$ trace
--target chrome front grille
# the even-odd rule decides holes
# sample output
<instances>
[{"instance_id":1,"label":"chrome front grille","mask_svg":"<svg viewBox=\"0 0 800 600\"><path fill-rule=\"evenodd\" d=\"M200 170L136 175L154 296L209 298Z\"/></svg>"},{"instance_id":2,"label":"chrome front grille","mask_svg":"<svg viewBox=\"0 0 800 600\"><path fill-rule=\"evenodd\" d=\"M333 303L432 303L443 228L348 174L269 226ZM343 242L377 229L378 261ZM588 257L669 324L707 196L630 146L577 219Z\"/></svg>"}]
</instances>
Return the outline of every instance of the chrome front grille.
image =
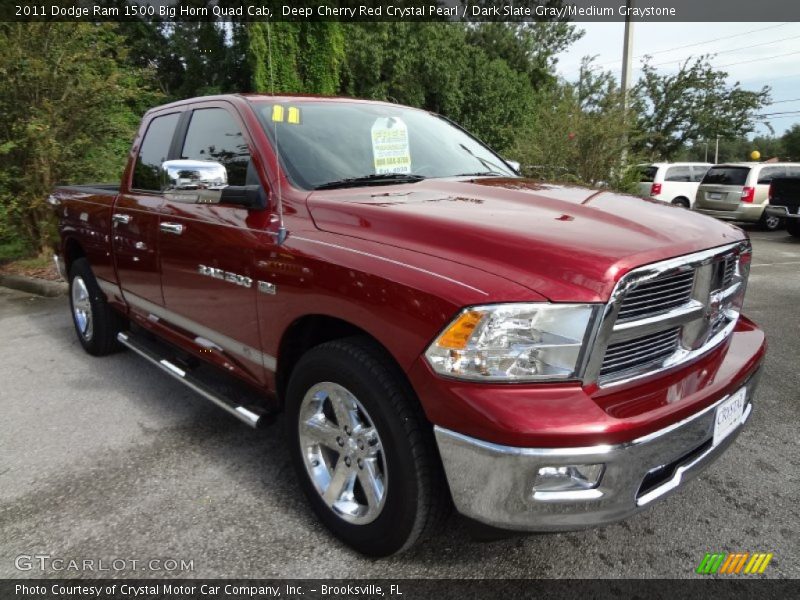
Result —
<instances>
[{"instance_id":1,"label":"chrome front grille","mask_svg":"<svg viewBox=\"0 0 800 600\"><path fill-rule=\"evenodd\" d=\"M630 340L616 343L608 346L600 373L601 378L611 375L640 369L663 360L674 354L678 347L680 335L680 328L674 328L658 332Z\"/></svg>"},{"instance_id":2,"label":"chrome front grille","mask_svg":"<svg viewBox=\"0 0 800 600\"><path fill-rule=\"evenodd\" d=\"M626 293L617 318L621 321L640 318L644 316L649 316L668 311L684 304L690 300L694 282L694 269L684 272L652 280L636 285Z\"/></svg>"},{"instance_id":3,"label":"chrome front grille","mask_svg":"<svg viewBox=\"0 0 800 600\"><path fill-rule=\"evenodd\" d=\"M587 364L584 379L586 383L598 382L601 386L646 376L689 361L716 346L731 333L738 318L749 271L750 243L745 241L645 266L627 273L616 286L598 329L594 347Z\"/></svg>"}]
</instances>

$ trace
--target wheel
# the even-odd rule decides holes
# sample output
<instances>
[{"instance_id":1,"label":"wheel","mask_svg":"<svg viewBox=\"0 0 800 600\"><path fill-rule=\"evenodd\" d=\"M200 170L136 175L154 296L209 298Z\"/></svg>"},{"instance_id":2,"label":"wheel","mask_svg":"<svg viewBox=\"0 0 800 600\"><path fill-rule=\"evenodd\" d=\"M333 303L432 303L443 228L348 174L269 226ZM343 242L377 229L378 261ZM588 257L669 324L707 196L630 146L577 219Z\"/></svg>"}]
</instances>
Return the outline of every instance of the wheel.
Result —
<instances>
[{"instance_id":1,"label":"wheel","mask_svg":"<svg viewBox=\"0 0 800 600\"><path fill-rule=\"evenodd\" d=\"M70 268L69 277L69 290L70 304L73 320L78 338L85 351L94 356L102 356L120 350L121 346L116 338L124 323L121 316L108 306L104 295L97 284L86 258L75 259Z\"/></svg>"},{"instance_id":2,"label":"wheel","mask_svg":"<svg viewBox=\"0 0 800 600\"><path fill-rule=\"evenodd\" d=\"M783 220L779 217L768 214L766 210L762 214L759 223L760 227L767 231L777 231L781 226Z\"/></svg>"},{"instance_id":3,"label":"wheel","mask_svg":"<svg viewBox=\"0 0 800 600\"><path fill-rule=\"evenodd\" d=\"M679 197L672 200L672 204L674 205L683 207L688 209L692 206L690 202L687 198L683 197Z\"/></svg>"},{"instance_id":4,"label":"wheel","mask_svg":"<svg viewBox=\"0 0 800 600\"><path fill-rule=\"evenodd\" d=\"M787 219L786 228L789 234L795 237L800 237L800 219L796 218Z\"/></svg>"},{"instance_id":5,"label":"wheel","mask_svg":"<svg viewBox=\"0 0 800 600\"><path fill-rule=\"evenodd\" d=\"M413 392L383 350L367 339L356 337L326 343L313 348L302 357L294 369L287 388L287 436L294 465L302 488L317 516L336 536L359 552L375 557L386 556L405 550L422 537L436 530L449 512L450 498L436 450L431 426L425 419Z\"/></svg>"}]
</instances>

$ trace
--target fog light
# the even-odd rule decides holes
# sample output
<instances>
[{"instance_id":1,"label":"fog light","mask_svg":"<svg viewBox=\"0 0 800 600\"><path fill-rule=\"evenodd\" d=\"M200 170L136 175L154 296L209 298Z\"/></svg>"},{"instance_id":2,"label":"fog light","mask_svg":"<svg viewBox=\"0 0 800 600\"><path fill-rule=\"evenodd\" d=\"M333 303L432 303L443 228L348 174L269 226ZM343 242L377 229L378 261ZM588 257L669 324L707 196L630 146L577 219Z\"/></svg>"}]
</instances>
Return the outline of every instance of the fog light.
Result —
<instances>
[{"instance_id":1,"label":"fog light","mask_svg":"<svg viewBox=\"0 0 800 600\"><path fill-rule=\"evenodd\" d=\"M534 484L534 492L553 492L586 490L595 488L599 483L604 470L604 464L587 465L549 466L539 468Z\"/></svg>"}]
</instances>

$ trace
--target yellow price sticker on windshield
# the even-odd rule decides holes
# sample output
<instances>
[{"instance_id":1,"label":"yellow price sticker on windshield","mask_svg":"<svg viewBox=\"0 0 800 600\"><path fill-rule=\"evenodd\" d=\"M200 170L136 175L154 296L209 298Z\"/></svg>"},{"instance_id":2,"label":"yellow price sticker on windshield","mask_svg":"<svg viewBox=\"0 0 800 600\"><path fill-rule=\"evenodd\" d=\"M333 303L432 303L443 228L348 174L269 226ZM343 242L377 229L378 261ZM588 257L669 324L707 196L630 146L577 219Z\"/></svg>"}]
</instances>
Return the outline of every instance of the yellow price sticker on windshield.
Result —
<instances>
[{"instance_id":1,"label":"yellow price sticker on windshield","mask_svg":"<svg viewBox=\"0 0 800 600\"><path fill-rule=\"evenodd\" d=\"M284 122L284 107L280 105L274 105L272 108L272 120L276 122Z\"/></svg>"}]
</instances>

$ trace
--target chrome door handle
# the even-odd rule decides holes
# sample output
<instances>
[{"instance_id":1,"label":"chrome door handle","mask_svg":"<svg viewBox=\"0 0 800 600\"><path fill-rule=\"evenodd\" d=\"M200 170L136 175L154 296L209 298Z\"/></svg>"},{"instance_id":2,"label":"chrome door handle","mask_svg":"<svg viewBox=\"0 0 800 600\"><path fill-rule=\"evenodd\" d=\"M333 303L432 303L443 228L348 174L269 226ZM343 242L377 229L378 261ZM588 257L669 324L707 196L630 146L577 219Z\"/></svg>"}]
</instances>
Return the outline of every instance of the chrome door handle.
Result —
<instances>
[{"instance_id":1,"label":"chrome door handle","mask_svg":"<svg viewBox=\"0 0 800 600\"><path fill-rule=\"evenodd\" d=\"M112 221L115 223L125 224L129 224L132 219L131 215L118 213L112 214Z\"/></svg>"},{"instance_id":2,"label":"chrome door handle","mask_svg":"<svg viewBox=\"0 0 800 600\"><path fill-rule=\"evenodd\" d=\"M183 231L184 227L182 224L167 222L161 222L160 225L160 230L165 233L168 233L176 235L181 235Z\"/></svg>"}]
</instances>

